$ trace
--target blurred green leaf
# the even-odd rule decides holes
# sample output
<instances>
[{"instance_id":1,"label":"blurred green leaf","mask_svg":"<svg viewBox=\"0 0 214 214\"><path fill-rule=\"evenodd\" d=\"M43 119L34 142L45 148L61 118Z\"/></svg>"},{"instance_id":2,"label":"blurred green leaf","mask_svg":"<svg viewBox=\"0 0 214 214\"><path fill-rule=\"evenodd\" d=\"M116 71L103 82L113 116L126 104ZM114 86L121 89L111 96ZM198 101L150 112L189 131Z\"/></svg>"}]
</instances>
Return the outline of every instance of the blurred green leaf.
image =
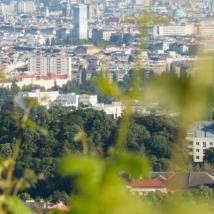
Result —
<instances>
[{"instance_id":1,"label":"blurred green leaf","mask_svg":"<svg viewBox=\"0 0 214 214\"><path fill-rule=\"evenodd\" d=\"M94 83L100 93L104 94L103 95L117 98L121 97L122 93L118 86L110 81L110 80L102 76L98 77L94 79Z\"/></svg>"},{"instance_id":2,"label":"blurred green leaf","mask_svg":"<svg viewBox=\"0 0 214 214\"><path fill-rule=\"evenodd\" d=\"M2 211L6 213L5 214L13 213L14 214L32 214L32 213L29 208L27 208L19 198L15 196L1 196L2 198L1 197L0 201L4 201L2 203Z\"/></svg>"}]
</instances>

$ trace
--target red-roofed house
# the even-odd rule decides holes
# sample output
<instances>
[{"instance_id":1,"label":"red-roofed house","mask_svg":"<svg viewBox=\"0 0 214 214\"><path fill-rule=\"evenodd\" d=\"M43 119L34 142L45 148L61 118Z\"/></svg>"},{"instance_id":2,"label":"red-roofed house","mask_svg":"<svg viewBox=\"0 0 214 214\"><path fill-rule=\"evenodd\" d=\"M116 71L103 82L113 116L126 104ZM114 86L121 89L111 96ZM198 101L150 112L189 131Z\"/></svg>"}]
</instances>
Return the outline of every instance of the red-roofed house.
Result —
<instances>
[{"instance_id":1,"label":"red-roofed house","mask_svg":"<svg viewBox=\"0 0 214 214\"><path fill-rule=\"evenodd\" d=\"M59 203L47 206L47 209L51 210L54 209L59 211L66 212L70 210L68 206L66 206L63 202L59 202Z\"/></svg>"},{"instance_id":2,"label":"red-roofed house","mask_svg":"<svg viewBox=\"0 0 214 214\"><path fill-rule=\"evenodd\" d=\"M130 181L128 185L128 189L133 193L139 195L144 195L150 192L160 191L166 193L167 191L166 186L161 180L157 179L134 179Z\"/></svg>"}]
</instances>

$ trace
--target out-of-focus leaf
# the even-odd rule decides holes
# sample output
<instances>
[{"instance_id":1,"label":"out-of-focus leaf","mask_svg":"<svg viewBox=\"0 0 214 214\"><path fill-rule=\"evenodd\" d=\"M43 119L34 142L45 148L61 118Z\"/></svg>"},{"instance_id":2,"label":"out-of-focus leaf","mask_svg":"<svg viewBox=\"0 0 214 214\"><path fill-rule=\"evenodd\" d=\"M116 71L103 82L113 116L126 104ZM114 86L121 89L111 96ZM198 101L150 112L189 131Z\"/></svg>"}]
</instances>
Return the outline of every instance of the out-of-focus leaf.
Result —
<instances>
[{"instance_id":1,"label":"out-of-focus leaf","mask_svg":"<svg viewBox=\"0 0 214 214\"><path fill-rule=\"evenodd\" d=\"M94 82L99 92L103 94L104 95L112 97L119 98L122 94L122 93L118 86L110 81L110 80L104 77L96 77L98 78L94 79Z\"/></svg>"},{"instance_id":2,"label":"out-of-focus leaf","mask_svg":"<svg viewBox=\"0 0 214 214\"><path fill-rule=\"evenodd\" d=\"M19 95L15 96L14 101L17 106L24 110L26 109L26 107L23 97L22 98L21 94L17 94Z\"/></svg>"},{"instance_id":3,"label":"out-of-focus leaf","mask_svg":"<svg viewBox=\"0 0 214 214\"><path fill-rule=\"evenodd\" d=\"M24 123L26 127L36 129L37 127L36 123L30 120L25 121Z\"/></svg>"},{"instance_id":4,"label":"out-of-focus leaf","mask_svg":"<svg viewBox=\"0 0 214 214\"><path fill-rule=\"evenodd\" d=\"M4 80L6 77L6 76L3 70L0 70L0 80Z\"/></svg>"},{"instance_id":5,"label":"out-of-focus leaf","mask_svg":"<svg viewBox=\"0 0 214 214\"><path fill-rule=\"evenodd\" d=\"M122 153L117 155L109 157L109 158L106 163L109 168L114 171L113 173L117 174L123 172L125 172L135 177L140 176L148 176L150 169L148 162L143 158L139 156L132 154L126 153Z\"/></svg>"},{"instance_id":6,"label":"out-of-focus leaf","mask_svg":"<svg viewBox=\"0 0 214 214\"><path fill-rule=\"evenodd\" d=\"M29 120L24 121L23 124L25 127L31 128L36 130L40 132L42 135L47 136L48 136L48 132L47 129L42 128L36 124L36 123L31 120L27 119Z\"/></svg>"},{"instance_id":7,"label":"out-of-focus leaf","mask_svg":"<svg viewBox=\"0 0 214 214\"><path fill-rule=\"evenodd\" d=\"M27 208L19 198L15 196L1 196L4 197L0 199L2 202L2 210L6 212L4 213L10 214L8 213L17 214L32 214L32 213L29 208Z\"/></svg>"},{"instance_id":8,"label":"out-of-focus leaf","mask_svg":"<svg viewBox=\"0 0 214 214\"><path fill-rule=\"evenodd\" d=\"M88 154L89 150L88 140L87 139L87 134L83 131L78 132L74 137L74 140L77 142L81 143L83 147L83 154Z\"/></svg>"},{"instance_id":9,"label":"out-of-focus leaf","mask_svg":"<svg viewBox=\"0 0 214 214\"><path fill-rule=\"evenodd\" d=\"M87 172L93 172L96 168L98 164L98 160L92 157L88 157L79 155L75 156L74 156L63 158L59 165L60 167L60 171L65 175L77 174Z\"/></svg>"},{"instance_id":10,"label":"out-of-focus leaf","mask_svg":"<svg viewBox=\"0 0 214 214\"><path fill-rule=\"evenodd\" d=\"M60 167L62 174L67 175L73 175L77 176L75 180L75 182L76 186L79 191L84 192L85 195L89 195L96 191L97 190L99 181L102 174L102 169L103 169L102 165L102 161L96 158L83 156L71 156L73 157L68 157L63 159L60 164L61 167ZM87 180L87 186L84 185Z\"/></svg>"},{"instance_id":11,"label":"out-of-focus leaf","mask_svg":"<svg viewBox=\"0 0 214 214\"><path fill-rule=\"evenodd\" d=\"M38 102L37 99L26 97L22 98L24 99L24 101L26 108L30 108L30 109L34 108L38 106Z\"/></svg>"}]
</instances>

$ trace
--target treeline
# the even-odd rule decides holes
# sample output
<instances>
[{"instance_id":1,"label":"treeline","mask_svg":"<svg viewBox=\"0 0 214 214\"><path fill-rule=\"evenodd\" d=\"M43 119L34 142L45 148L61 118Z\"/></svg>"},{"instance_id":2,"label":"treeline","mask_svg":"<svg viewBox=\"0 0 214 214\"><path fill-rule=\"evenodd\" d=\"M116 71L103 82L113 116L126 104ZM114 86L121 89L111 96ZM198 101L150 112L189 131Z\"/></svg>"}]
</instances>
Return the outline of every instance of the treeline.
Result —
<instances>
[{"instance_id":1,"label":"treeline","mask_svg":"<svg viewBox=\"0 0 214 214\"><path fill-rule=\"evenodd\" d=\"M96 153L107 157L109 148L115 144L120 119L116 120L100 111L88 110L81 110L71 111L65 107L58 106L52 108L47 111L41 107L33 110L30 116L31 120L35 122L43 131L29 127L24 129L21 135L21 147L14 173L16 177L21 177L27 168L33 170L37 176L41 174L43 178L36 183L36 184L26 191L31 197L36 198L40 197L53 199L58 197L65 198L72 193L72 178L62 178L57 171L57 161L62 157L68 154L82 153L83 149L82 144L75 141L75 135L84 131L87 138L87 142L91 153ZM135 153L141 154L148 157L152 165L154 170L158 171L167 169L167 163L172 151L172 145L176 138L177 126L176 120L171 118L150 116L145 117L139 116L135 116L131 120L125 149ZM12 156L14 146L17 132L17 115L13 113L13 108L6 105L0 110L0 156L8 158ZM27 197L25 192L24 197ZM43 130L47 130L47 133Z\"/></svg>"}]
</instances>

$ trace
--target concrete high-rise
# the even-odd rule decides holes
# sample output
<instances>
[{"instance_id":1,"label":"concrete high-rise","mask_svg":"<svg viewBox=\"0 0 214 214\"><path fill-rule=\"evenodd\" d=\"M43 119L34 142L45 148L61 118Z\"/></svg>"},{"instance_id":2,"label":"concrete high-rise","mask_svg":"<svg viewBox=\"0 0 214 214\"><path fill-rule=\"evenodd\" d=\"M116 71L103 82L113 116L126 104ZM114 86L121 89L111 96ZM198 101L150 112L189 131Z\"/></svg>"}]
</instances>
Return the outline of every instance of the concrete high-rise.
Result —
<instances>
[{"instance_id":1,"label":"concrete high-rise","mask_svg":"<svg viewBox=\"0 0 214 214\"><path fill-rule=\"evenodd\" d=\"M84 4L75 4L73 7L73 25L74 35L75 39L81 40L85 39L86 41L88 38L88 5Z\"/></svg>"},{"instance_id":2,"label":"concrete high-rise","mask_svg":"<svg viewBox=\"0 0 214 214\"><path fill-rule=\"evenodd\" d=\"M71 57L68 56L63 54L55 55L54 56L50 55L38 54L36 55L32 55L29 59L29 64L28 69L30 74L41 75L55 74L60 75L64 75L71 76L72 74L71 61Z\"/></svg>"}]
</instances>

